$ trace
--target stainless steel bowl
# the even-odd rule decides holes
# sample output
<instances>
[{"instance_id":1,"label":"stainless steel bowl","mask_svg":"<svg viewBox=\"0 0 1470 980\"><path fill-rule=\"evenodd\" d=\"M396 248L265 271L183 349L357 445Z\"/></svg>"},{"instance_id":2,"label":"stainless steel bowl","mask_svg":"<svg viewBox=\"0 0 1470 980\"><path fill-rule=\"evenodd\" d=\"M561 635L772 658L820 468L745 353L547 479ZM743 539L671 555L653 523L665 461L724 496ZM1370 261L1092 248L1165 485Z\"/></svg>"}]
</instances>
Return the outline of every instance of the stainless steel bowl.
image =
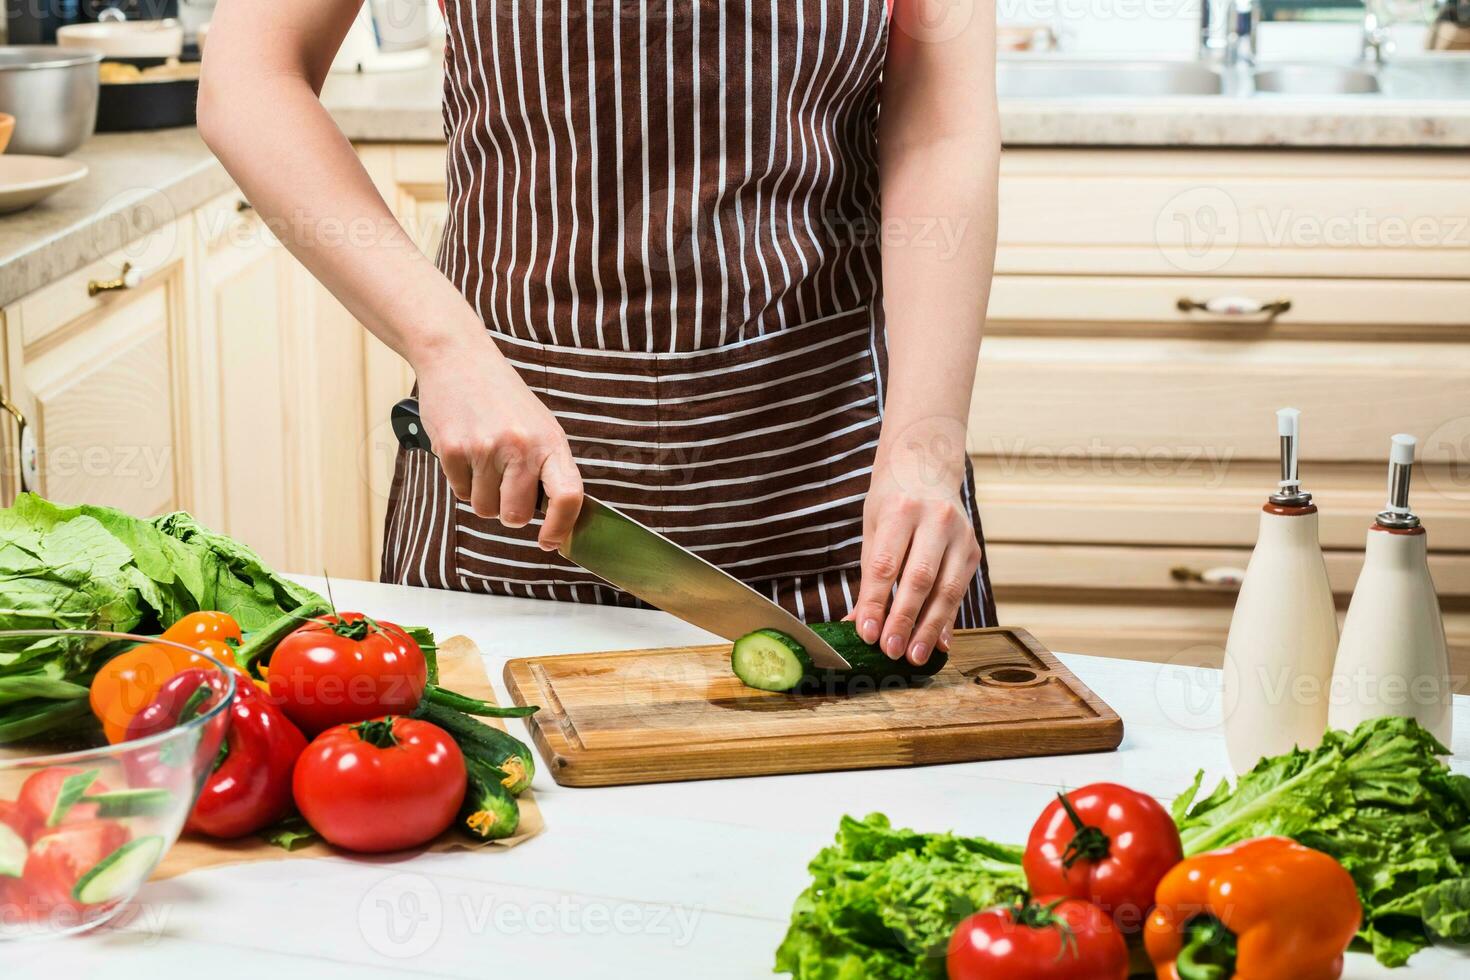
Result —
<instances>
[{"instance_id":1,"label":"stainless steel bowl","mask_svg":"<svg viewBox=\"0 0 1470 980\"><path fill-rule=\"evenodd\" d=\"M63 156L73 151L89 138L95 130L99 92L99 66L102 56L96 52L47 46L0 46L0 111L16 116L15 131L8 148L9 153L55 156Z\"/></svg>"}]
</instances>

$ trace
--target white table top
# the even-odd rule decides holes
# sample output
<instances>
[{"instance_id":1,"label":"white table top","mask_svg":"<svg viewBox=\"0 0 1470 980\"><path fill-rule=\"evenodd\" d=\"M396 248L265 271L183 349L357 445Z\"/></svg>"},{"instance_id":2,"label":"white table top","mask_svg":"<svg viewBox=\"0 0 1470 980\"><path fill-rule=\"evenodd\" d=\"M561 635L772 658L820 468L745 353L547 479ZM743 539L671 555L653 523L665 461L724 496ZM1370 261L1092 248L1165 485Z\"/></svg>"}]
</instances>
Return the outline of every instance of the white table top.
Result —
<instances>
[{"instance_id":1,"label":"white table top","mask_svg":"<svg viewBox=\"0 0 1470 980\"><path fill-rule=\"evenodd\" d=\"M518 848L392 858L296 860L205 870L146 886L122 925L77 938L0 948L5 977L107 976L111 980L167 976L361 978L420 974L456 977L546 976L751 978L769 975L794 899L808 884L806 864L834 835L840 816L883 811L898 825L1024 842L1034 818L1059 789L1104 780L1121 782L1168 800L1188 786L1197 767L1208 770L1207 787L1228 771L1212 696L1218 672L1067 655L1066 664L1125 718L1126 738L1116 753L887 770L592 789L559 788L541 768L534 785L548 829ZM500 695L503 663L516 656L711 642L711 636L661 613L477 596L334 580L337 606L408 625L428 625L442 638L462 633L477 641ZM1366 956L1350 956L1346 978L1464 975L1470 961L1444 950L1429 949L1406 970L1386 971ZM1456 769L1470 772L1470 697L1456 699Z\"/></svg>"}]
</instances>

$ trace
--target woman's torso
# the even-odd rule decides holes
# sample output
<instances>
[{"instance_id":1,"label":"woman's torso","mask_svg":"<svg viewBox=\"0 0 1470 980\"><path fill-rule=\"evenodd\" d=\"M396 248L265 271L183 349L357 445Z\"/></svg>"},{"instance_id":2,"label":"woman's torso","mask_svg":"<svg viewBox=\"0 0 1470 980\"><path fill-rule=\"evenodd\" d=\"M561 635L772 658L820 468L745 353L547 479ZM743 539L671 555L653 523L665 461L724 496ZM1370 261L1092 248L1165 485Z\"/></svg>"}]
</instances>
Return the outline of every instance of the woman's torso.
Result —
<instances>
[{"instance_id":1,"label":"woman's torso","mask_svg":"<svg viewBox=\"0 0 1470 980\"><path fill-rule=\"evenodd\" d=\"M666 353L714 348L872 304L879 290L876 122L887 29L885 0L701 0L655 4L617 0L575 2L449 0L445 116L449 150L449 221L439 261L493 332L555 346Z\"/></svg>"}]
</instances>

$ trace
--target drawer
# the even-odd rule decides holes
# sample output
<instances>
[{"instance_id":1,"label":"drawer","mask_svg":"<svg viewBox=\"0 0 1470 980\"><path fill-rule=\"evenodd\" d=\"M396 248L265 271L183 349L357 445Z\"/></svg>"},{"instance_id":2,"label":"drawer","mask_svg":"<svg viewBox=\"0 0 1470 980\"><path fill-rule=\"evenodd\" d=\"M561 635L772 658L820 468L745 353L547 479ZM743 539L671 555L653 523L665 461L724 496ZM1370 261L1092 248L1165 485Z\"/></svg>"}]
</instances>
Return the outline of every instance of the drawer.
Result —
<instances>
[{"instance_id":1,"label":"drawer","mask_svg":"<svg viewBox=\"0 0 1470 980\"><path fill-rule=\"evenodd\" d=\"M1081 340L1069 337L990 337L984 343L970 422L972 454L1108 458L1122 455L1160 463L1205 457L1227 467L1239 461L1277 459L1278 449L1274 412L1284 405L1302 409L1302 455L1304 471L1319 462L1377 463L1386 460L1390 435L1399 431L1415 435L1440 463L1470 464L1460 441L1429 438L1470 411L1470 344L1380 343L1115 338Z\"/></svg>"},{"instance_id":2,"label":"drawer","mask_svg":"<svg viewBox=\"0 0 1470 980\"><path fill-rule=\"evenodd\" d=\"M1300 340L1400 341L1405 340L1470 342L1470 280L1306 279L1302 278L996 275L993 284L987 321L987 336L1070 334L1091 337L1169 337L1251 341ZM1336 361L1339 351L1311 348L1320 361Z\"/></svg>"},{"instance_id":3,"label":"drawer","mask_svg":"<svg viewBox=\"0 0 1470 980\"><path fill-rule=\"evenodd\" d=\"M997 589L1013 596L1023 591L1029 594L1084 593L1148 593L1161 602L1173 595L1193 598L1226 597L1232 603L1251 555L1250 548L1223 549L1105 546L1050 545L987 541L987 556ZM1430 565L1438 593L1447 602L1470 598L1470 555L1443 551L1431 554ZM1329 550L1324 554L1332 589L1345 604L1354 589L1362 565L1362 551Z\"/></svg>"},{"instance_id":4,"label":"drawer","mask_svg":"<svg viewBox=\"0 0 1470 980\"><path fill-rule=\"evenodd\" d=\"M1353 276L1463 278L1470 261L1470 162L1464 155L1381 153L1138 149L1092 150L1008 149L1002 156L997 269L1007 273L1102 273L1180 275Z\"/></svg>"},{"instance_id":5,"label":"drawer","mask_svg":"<svg viewBox=\"0 0 1470 980\"><path fill-rule=\"evenodd\" d=\"M1229 602L1100 602L1064 593L1047 597L1009 595L1003 583L997 582L998 612L1001 624L1025 627L1047 647L1060 652L1206 667L1220 667L1233 604ZM1445 621L1452 677L1456 679L1456 693L1470 693L1470 611L1446 610Z\"/></svg>"}]
</instances>

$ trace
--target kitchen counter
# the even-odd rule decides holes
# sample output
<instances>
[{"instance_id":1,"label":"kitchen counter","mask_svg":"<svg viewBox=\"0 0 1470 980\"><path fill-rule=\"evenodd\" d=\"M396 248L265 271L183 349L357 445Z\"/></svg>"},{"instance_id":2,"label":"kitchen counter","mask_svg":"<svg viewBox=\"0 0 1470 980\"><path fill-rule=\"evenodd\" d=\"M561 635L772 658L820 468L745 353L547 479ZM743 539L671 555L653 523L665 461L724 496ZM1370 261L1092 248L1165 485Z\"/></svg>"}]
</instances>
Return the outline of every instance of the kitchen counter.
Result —
<instances>
[{"instance_id":1,"label":"kitchen counter","mask_svg":"<svg viewBox=\"0 0 1470 980\"><path fill-rule=\"evenodd\" d=\"M535 787L548 827L543 835L513 850L360 859L272 862L202 871L144 887L136 913L90 936L5 949L6 978L106 975L117 980L221 971L230 976L399 977L408 975L752 978L768 975L794 899L807 883L806 863L831 840L841 815L885 811L897 825L1023 841L1035 816L1060 788L1113 779L1168 799L1187 787L1197 766L1208 769L1207 788L1226 768L1211 692L1218 690L1218 672L1064 655L1067 665L1125 718L1126 738L1117 753L890 770L599 789L564 789L538 771ZM662 613L436 592L334 580L336 602L395 621L430 625L441 637L464 632L479 644L498 691L503 664L511 657L709 641L709 636ZM1464 970L1464 960L1441 948L1421 952L1409 969L1388 972L1363 955L1350 955L1345 978L1447 976ZM1456 769L1470 772L1470 698L1456 698Z\"/></svg>"},{"instance_id":2,"label":"kitchen counter","mask_svg":"<svg viewBox=\"0 0 1470 980\"><path fill-rule=\"evenodd\" d=\"M1161 98L1128 98L1124 97L1000 99L1002 141L1007 146L1153 146L1186 147L1233 146L1283 148L1470 148L1470 99L1418 99L1375 97L1304 98L1282 97L1185 96ZM392 75L332 76L322 97L347 135L355 141L442 141L441 70L436 67Z\"/></svg>"}]
</instances>

